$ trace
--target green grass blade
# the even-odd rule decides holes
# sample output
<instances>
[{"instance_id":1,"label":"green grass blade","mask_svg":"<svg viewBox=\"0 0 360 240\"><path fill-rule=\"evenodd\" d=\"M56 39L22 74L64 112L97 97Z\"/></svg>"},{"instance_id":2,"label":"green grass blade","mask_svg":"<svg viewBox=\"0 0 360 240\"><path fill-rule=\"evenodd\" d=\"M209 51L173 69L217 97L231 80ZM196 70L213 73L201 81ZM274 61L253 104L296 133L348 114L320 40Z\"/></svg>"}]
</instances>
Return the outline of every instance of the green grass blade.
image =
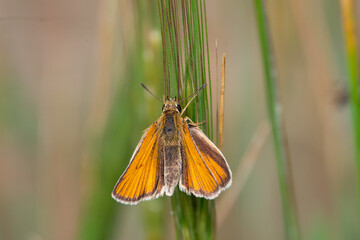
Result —
<instances>
[{"instance_id":1,"label":"green grass blade","mask_svg":"<svg viewBox=\"0 0 360 240\"><path fill-rule=\"evenodd\" d=\"M280 105L276 91L277 91L276 80L276 70L273 61L273 56L269 34L268 23L264 1L262 0L254 0L259 34L259 38L261 46L265 77L265 85L266 95L268 114L270 119L274 144L280 189L282 204L284 221L287 239L300 239L300 234L295 203L292 186L291 171L289 155L286 150L282 120L281 114L279 110Z\"/></svg>"},{"instance_id":2,"label":"green grass blade","mask_svg":"<svg viewBox=\"0 0 360 240\"><path fill-rule=\"evenodd\" d=\"M204 128L204 133L211 134L212 125L211 112L212 106L211 101L208 97L208 92L211 88L209 70L210 65L208 55L207 33L204 4L199 0L194 1L186 0L181 2L172 0L158 0L159 5L160 19L162 30L164 67L165 77L165 89L171 89L164 91L172 97L177 94L180 99L190 95L205 83L209 84L208 88L200 92L198 96L187 109L186 115L196 122L206 121ZM215 235L215 212L214 201L189 196L182 192L176 189L172 198L172 205L177 238L180 239L214 239ZM206 64L205 59L208 60Z\"/></svg>"},{"instance_id":3,"label":"green grass blade","mask_svg":"<svg viewBox=\"0 0 360 240\"><path fill-rule=\"evenodd\" d=\"M152 2L139 2L136 7L137 27L133 36L135 40L121 46L115 44L111 49L118 52L120 47L126 47L127 52L123 56L126 67L124 73L120 73L119 69L106 68L111 72L107 77L106 81L117 82L121 81L121 84L113 84L117 87L112 90L111 105L108 120L103 132L91 137L90 150L91 160L91 180L89 190L86 196L86 203L82 210L79 222L78 239L94 240L111 238L115 229L122 229L124 224L115 225L115 223L124 223L127 218L122 212L128 207L116 202L111 196L114 185L128 164L134 149L141 136L141 131L147 127L146 122L151 123L155 118L150 118L144 108L150 104L146 103L144 97L146 93L141 87L140 83L149 78L159 79L162 72L158 66L160 58L155 58L158 53L156 43L152 42L152 48L145 49L146 41L151 41L145 38L143 23L147 23L156 32L156 24L151 15L157 16L156 8ZM159 239L165 238L162 231L164 224L163 203L155 211L156 202L149 202L132 208L138 208L142 206L141 212L145 226L144 235ZM146 50L154 51L155 55L150 64L143 56ZM116 38L116 32L110 36ZM157 105L157 109L161 108L161 105ZM116 221L118 215L120 220Z\"/></svg>"},{"instance_id":4,"label":"green grass blade","mask_svg":"<svg viewBox=\"0 0 360 240\"><path fill-rule=\"evenodd\" d=\"M354 147L355 151L354 153L356 168L357 185L358 203L358 212L360 218L360 102L359 95L360 91L359 87L358 64L359 64L358 59L357 39L356 28L356 20L354 15L355 7L354 1L348 0L342 0L341 5L343 18L343 22L346 52L346 69L347 73L346 75L348 83L348 89L350 96L350 102L353 128L354 132Z\"/></svg>"}]
</instances>

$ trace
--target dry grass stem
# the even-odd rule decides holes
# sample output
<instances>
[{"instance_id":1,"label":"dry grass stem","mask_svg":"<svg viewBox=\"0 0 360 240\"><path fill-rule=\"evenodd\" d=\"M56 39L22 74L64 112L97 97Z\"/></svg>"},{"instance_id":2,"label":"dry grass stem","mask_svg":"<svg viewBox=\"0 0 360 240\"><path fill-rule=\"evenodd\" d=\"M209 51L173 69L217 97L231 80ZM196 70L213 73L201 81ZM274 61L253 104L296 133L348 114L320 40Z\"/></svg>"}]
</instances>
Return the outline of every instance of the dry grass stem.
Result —
<instances>
[{"instance_id":1,"label":"dry grass stem","mask_svg":"<svg viewBox=\"0 0 360 240\"><path fill-rule=\"evenodd\" d=\"M217 223L217 227L220 228L223 222L238 198L239 195L252 171L257 159L260 152L270 132L270 127L268 122L265 120L259 124L256 131L246 152L241 160L239 165L233 177L233 183L231 188L226 192L221 200L216 206L217 209L221 209L221 211L216 211L218 212Z\"/></svg>"},{"instance_id":2,"label":"dry grass stem","mask_svg":"<svg viewBox=\"0 0 360 240\"><path fill-rule=\"evenodd\" d=\"M222 149L223 144L223 140L224 122L224 103L225 95L224 97L225 89L225 61L226 55L225 53L223 54L222 63L221 84L220 87L220 97L219 116L219 130L218 137L219 135L219 140L218 144L220 149Z\"/></svg>"}]
</instances>

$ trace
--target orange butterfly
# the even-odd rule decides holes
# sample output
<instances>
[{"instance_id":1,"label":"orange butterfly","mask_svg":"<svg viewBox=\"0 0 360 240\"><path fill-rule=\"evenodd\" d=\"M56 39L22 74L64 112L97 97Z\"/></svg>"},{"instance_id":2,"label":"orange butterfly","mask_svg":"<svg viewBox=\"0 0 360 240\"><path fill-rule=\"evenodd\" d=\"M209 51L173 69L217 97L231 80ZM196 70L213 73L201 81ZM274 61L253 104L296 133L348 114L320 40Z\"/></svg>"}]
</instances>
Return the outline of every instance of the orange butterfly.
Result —
<instances>
[{"instance_id":1,"label":"orange butterfly","mask_svg":"<svg viewBox=\"0 0 360 240\"><path fill-rule=\"evenodd\" d=\"M198 197L203 197L207 199L213 199L217 197L221 191L227 188L231 185L231 171L222 153L192 121L188 117L182 118L181 115L198 92L207 85L205 85L193 94L194 96L182 111L177 99L166 98L163 102L162 113L159 119L155 122L145 131L132 156L129 165L116 184L112 193L112 196L115 200L125 204L136 204L140 201L153 199L163 195L172 196L174 190L178 183L180 189L188 194L192 194ZM141 85L153 95L143 84Z\"/></svg>"}]
</instances>

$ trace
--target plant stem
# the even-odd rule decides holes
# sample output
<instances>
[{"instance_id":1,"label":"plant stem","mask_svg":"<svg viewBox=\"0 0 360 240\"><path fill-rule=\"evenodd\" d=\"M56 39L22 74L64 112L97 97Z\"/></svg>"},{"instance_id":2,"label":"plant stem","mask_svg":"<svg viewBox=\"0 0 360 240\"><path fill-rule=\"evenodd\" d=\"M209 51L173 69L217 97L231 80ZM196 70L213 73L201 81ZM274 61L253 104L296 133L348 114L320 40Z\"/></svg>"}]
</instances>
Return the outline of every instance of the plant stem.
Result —
<instances>
[{"instance_id":1,"label":"plant stem","mask_svg":"<svg viewBox=\"0 0 360 240\"><path fill-rule=\"evenodd\" d=\"M177 94L178 98L182 99L188 96L195 91L205 83L208 83L209 89L203 89L186 110L186 114L192 119L197 122L205 121L205 132L212 139L212 119L211 108L212 110L211 98L208 98L208 92L210 88L209 64L205 13L204 2L201 0L185 0L181 1L171 0L158 0L159 12L162 31L164 68L165 76L164 83L166 96L172 97ZM214 201L210 201L205 199L187 195L176 189L172 198L172 204L175 226L178 239L214 239L215 233L215 212Z\"/></svg>"},{"instance_id":2,"label":"plant stem","mask_svg":"<svg viewBox=\"0 0 360 240\"><path fill-rule=\"evenodd\" d=\"M267 20L265 5L263 0L254 0L259 34L259 38L261 46L265 77L265 84L267 104L268 114L270 119L274 144L280 189L282 204L284 221L287 239L300 239L300 233L298 224L296 207L291 174L290 159L286 147L285 133L280 110L280 105L277 93L276 76L276 71L273 60L273 55Z\"/></svg>"},{"instance_id":3,"label":"plant stem","mask_svg":"<svg viewBox=\"0 0 360 240\"><path fill-rule=\"evenodd\" d=\"M359 219L360 217L360 102L359 95L360 91L359 87L358 64L357 46L356 31L356 20L354 14L355 6L354 1L350 0L341 0L341 7L343 18L343 25L345 38L346 56L346 76L348 83L348 91L350 95L350 102L352 118L352 122L354 131L354 155L356 167L357 186L358 202L357 201L358 207Z\"/></svg>"}]
</instances>

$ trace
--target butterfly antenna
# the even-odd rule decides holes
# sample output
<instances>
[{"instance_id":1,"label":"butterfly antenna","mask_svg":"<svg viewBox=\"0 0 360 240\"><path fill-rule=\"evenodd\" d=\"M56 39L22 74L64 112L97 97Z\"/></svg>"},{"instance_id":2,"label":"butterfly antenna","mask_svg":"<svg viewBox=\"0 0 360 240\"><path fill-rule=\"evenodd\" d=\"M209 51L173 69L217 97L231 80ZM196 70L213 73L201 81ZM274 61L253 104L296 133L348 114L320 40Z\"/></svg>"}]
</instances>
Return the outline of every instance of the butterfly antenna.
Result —
<instances>
[{"instance_id":1,"label":"butterfly antenna","mask_svg":"<svg viewBox=\"0 0 360 240\"><path fill-rule=\"evenodd\" d=\"M201 90L207 86L207 84L205 84L201 87L195 92L189 96L185 98L178 102L180 103L189 98L195 95L196 96Z\"/></svg>"},{"instance_id":2,"label":"butterfly antenna","mask_svg":"<svg viewBox=\"0 0 360 240\"><path fill-rule=\"evenodd\" d=\"M164 101L162 100L154 94L142 83L141 82L141 86L149 93L157 99L162 102Z\"/></svg>"},{"instance_id":3,"label":"butterfly antenna","mask_svg":"<svg viewBox=\"0 0 360 240\"><path fill-rule=\"evenodd\" d=\"M181 115L185 112L186 109L192 101L198 94L199 92L207 86L207 84L205 84L201 87L195 92L191 95L180 101L181 102L182 102L187 99L191 97L192 97L188 103L186 105L181 112L180 116Z\"/></svg>"}]
</instances>

